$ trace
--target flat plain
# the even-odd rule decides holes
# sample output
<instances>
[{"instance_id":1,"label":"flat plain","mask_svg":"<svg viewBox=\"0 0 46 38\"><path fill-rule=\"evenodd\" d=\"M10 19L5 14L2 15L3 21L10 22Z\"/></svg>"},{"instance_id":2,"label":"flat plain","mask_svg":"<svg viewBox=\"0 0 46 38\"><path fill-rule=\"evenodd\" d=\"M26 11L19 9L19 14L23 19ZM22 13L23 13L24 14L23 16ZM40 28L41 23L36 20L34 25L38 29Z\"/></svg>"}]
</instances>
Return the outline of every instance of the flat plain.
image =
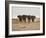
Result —
<instances>
[{"instance_id":1,"label":"flat plain","mask_svg":"<svg viewBox=\"0 0 46 38\"><path fill-rule=\"evenodd\" d=\"M12 19L12 31L21 31L32 30L40 30L40 21L32 22L21 22L16 19Z\"/></svg>"}]
</instances>

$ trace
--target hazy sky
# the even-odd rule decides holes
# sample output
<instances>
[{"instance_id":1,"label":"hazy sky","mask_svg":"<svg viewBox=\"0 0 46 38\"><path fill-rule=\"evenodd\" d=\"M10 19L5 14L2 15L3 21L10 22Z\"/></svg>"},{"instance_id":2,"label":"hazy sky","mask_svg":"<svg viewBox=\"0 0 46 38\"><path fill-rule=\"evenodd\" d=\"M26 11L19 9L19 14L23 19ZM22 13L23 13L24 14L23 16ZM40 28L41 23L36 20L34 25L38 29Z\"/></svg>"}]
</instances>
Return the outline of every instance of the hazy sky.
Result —
<instances>
[{"instance_id":1,"label":"hazy sky","mask_svg":"<svg viewBox=\"0 0 46 38\"><path fill-rule=\"evenodd\" d=\"M18 15L34 15L38 17L40 17L40 8L38 7L25 7L13 6L12 9L12 16L15 17Z\"/></svg>"}]
</instances>

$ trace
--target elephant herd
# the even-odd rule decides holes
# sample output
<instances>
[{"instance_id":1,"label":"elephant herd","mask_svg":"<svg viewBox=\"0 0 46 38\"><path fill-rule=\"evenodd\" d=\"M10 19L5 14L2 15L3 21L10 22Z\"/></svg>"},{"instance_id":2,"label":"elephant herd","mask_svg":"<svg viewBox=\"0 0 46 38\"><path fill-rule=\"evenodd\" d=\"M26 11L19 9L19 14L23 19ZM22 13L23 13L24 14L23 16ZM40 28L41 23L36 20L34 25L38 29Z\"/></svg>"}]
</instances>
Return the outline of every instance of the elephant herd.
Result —
<instances>
[{"instance_id":1,"label":"elephant herd","mask_svg":"<svg viewBox=\"0 0 46 38\"><path fill-rule=\"evenodd\" d=\"M33 20L37 17L29 15L19 15L16 17L18 17L20 22L22 22L22 19L25 23L26 21L26 17L28 20L29 23L31 19L33 23L35 21Z\"/></svg>"}]
</instances>

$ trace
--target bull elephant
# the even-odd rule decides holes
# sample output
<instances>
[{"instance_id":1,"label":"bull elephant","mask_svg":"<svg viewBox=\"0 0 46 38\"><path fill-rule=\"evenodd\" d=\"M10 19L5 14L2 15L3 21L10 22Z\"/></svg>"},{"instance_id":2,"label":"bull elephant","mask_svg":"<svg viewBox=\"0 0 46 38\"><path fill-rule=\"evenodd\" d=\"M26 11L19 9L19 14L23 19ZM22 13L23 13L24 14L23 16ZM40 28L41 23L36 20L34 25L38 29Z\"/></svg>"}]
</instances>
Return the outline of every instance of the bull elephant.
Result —
<instances>
[{"instance_id":1,"label":"bull elephant","mask_svg":"<svg viewBox=\"0 0 46 38\"><path fill-rule=\"evenodd\" d=\"M34 19L37 17L33 16L32 16L32 22L34 22Z\"/></svg>"},{"instance_id":2,"label":"bull elephant","mask_svg":"<svg viewBox=\"0 0 46 38\"><path fill-rule=\"evenodd\" d=\"M16 16L18 17L20 22L22 22L22 16L20 15Z\"/></svg>"},{"instance_id":3,"label":"bull elephant","mask_svg":"<svg viewBox=\"0 0 46 38\"><path fill-rule=\"evenodd\" d=\"M31 19L33 23L35 21L33 20L37 17L29 15L27 17L28 19L28 21L29 23Z\"/></svg>"},{"instance_id":4,"label":"bull elephant","mask_svg":"<svg viewBox=\"0 0 46 38\"><path fill-rule=\"evenodd\" d=\"M26 22L26 17L28 16L24 15L22 17L24 22Z\"/></svg>"},{"instance_id":5,"label":"bull elephant","mask_svg":"<svg viewBox=\"0 0 46 38\"><path fill-rule=\"evenodd\" d=\"M29 15L26 17L28 18L28 22L30 22L31 18L31 16Z\"/></svg>"}]
</instances>

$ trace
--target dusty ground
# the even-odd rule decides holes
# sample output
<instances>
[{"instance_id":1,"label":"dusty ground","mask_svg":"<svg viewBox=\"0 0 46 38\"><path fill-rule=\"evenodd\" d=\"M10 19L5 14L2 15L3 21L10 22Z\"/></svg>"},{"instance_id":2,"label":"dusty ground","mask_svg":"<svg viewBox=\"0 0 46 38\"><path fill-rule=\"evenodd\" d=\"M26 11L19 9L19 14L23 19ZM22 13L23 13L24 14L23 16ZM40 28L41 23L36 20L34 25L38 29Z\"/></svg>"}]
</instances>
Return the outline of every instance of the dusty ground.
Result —
<instances>
[{"instance_id":1,"label":"dusty ground","mask_svg":"<svg viewBox=\"0 0 46 38\"><path fill-rule=\"evenodd\" d=\"M40 22L39 21L35 22L29 22L31 23L27 22L26 23L24 22L19 22L19 21L14 19L12 22L12 30L15 31L20 31L31 30L40 30Z\"/></svg>"}]
</instances>

